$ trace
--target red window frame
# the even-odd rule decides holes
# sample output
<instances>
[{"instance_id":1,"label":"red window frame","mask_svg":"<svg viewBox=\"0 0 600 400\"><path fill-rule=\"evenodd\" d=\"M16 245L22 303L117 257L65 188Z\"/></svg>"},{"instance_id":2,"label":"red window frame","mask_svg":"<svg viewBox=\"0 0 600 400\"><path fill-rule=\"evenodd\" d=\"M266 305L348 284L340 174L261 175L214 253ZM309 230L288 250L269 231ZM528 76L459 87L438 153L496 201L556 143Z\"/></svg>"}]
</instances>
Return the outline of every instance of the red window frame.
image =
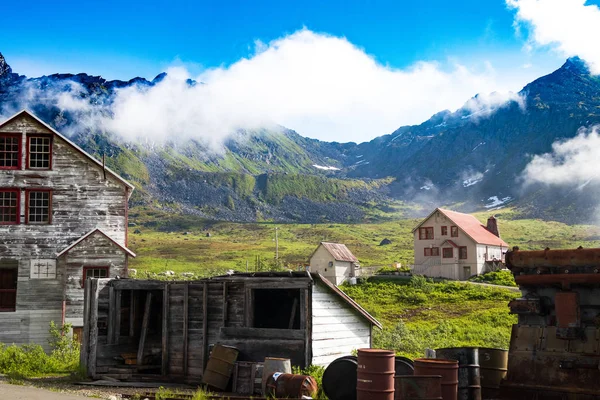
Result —
<instances>
[{"instance_id":1,"label":"red window frame","mask_svg":"<svg viewBox=\"0 0 600 400\"><path fill-rule=\"evenodd\" d=\"M33 170L52 170L53 142L53 136L44 134L37 134L28 134L26 144L27 145L26 152L26 168ZM49 139L49 154L48 167L30 167L30 157L31 139L33 138L42 138Z\"/></svg>"},{"instance_id":2,"label":"red window frame","mask_svg":"<svg viewBox=\"0 0 600 400\"><path fill-rule=\"evenodd\" d=\"M25 189L26 194L25 203L25 214L26 224L47 225L52 223L52 200L53 196L52 189L40 188L33 189ZM31 222L29 218L30 214L29 215L30 209L30 194L33 192L49 192L48 205L48 222Z\"/></svg>"},{"instance_id":3,"label":"red window frame","mask_svg":"<svg viewBox=\"0 0 600 400\"><path fill-rule=\"evenodd\" d=\"M424 256L427 257L435 256L439 256L439 247L427 247L425 248L424 249Z\"/></svg>"},{"instance_id":4,"label":"red window frame","mask_svg":"<svg viewBox=\"0 0 600 400\"><path fill-rule=\"evenodd\" d=\"M17 276L15 276L14 288L5 288L3 284L4 280L0 276L0 312L16 312L16 298L18 282L18 268L0 268L0 274L2 274L6 271L10 271ZM9 307L4 306L2 300L10 295L11 302L11 306Z\"/></svg>"},{"instance_id":5,"label":"red window frame","mask_svg":"<svg viewBox=\"0 0 600 400\"><path fill-rule=\"evenodd\" d=\"M453 258L453 248L451 247L447 248L443 248L443 258ZM449 255L448 252L448 251L450 251Z\"/></svg>"},{"instance_id":6,"label":"red window frame","mask_svg":"<svg viewBox=\"0 0 600 400\"><path fill-rule=\"evenodd\" d=\"M10 188L8 189L0 189L0 192L3 193L9 192L16 193L17 195L16 214L17 214L15 222L4 222L0 221L0 225L16 225L20 224L20 204L21 194L20 196L21 191L20 189ZM0 206L0 209L4 208Z\"/></svg>"},{"instance_id":7,"label":"red window frame","mask_svg":"<svg viewBox=\"0 0 600 400\"><path fill-rule=\"evenodd\" d=\"M446 226L441 226L441 235L443 236L447 236L448 234L448 227Z\"/></svg>"},{"instance_id":8,"label":"red window frame","mask_svg":"<svg viewBox=\"0 0 600 400\"><path fill-rule=\"evenodd\" d=\"M451 237L457 237L459 236L458 231L458 227L456 226L451 226Z\"/></svg>"},{"instance_id":9,"label":"red window frame","mask_svg":"<svg viewBox=\"0 0 600 400\"><path fill-rule=\"evenodd\" d=\"M0 166L0 170L17 170L21 169L22 165L22 138L21 140L22 135L19 133L8 132L10 133L0 133L0 137L9 138L15 138L17 139L18 147L18 151L17 166L12 166L8 167L4 166Z\"/></svg>"},{"instance_id":10,"label":"red window frame","mask_svg":"<svg viewBox=\"0 0 600 400\"><path fill-rule=\"evenodd\" d=\"M105 270L106 272L106 278L110 277L110 267L108 266L85 266L87 267L83 267L82 274L82 280L81 287L83 288L87 279L87 271L90 270Z\"/></svg>"},{"instance_id":11,"label":"red window frame","mask_svg":"<svg viewBox=\"0 0 600 400\"><path fill-rule=\"evenodd\" d=\"M459 248L459 259L467 259L468 257L467 248L466 246L462 246L460 247Z\"/></svg>"},{"instance_id":12,"label":"red window frame","mask_svg":"<svg viewBox=\"0 0 600 400\"><path fill-rule=\"evenodd\" d=\"M434 238L434 228L432 227L422 227L420 228L419 229L419 240L433 240Z\"/></svg>"}]
</instances>

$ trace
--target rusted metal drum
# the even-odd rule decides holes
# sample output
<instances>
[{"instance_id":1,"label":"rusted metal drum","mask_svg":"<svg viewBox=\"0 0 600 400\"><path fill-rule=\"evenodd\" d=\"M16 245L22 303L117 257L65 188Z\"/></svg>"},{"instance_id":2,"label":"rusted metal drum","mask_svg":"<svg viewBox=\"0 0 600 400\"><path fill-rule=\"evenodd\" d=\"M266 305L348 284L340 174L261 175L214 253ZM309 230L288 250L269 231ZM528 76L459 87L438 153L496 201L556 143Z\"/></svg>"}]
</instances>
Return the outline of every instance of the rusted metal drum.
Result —
<instances>
[{"instance_id":1,"label":"rusted metal drum","mask_svg":"<svg viewBox=\"0 0 600 400\"><path fill-rule=\"evenodd\" d=\"M433 376L429 375L397 375L395 378L395 400L412 400L416 399L427 400L442 400L442 391L441 387L442 381L442 376L438 375Z\"/></svg>"},{"instance_id":2,"label":"rusted metal drum","mask_svg":"<svg viewBox=\"0 0 600 400\"><path fill-rule=\"evenodd\" d=\"M508 350L488 348L479 348L479 360L481 376L482 396L483 399L492 399L498 397L500 384L507 374L508 354Z\"/></svg>"},{"instance_id":3,"label":"rusted metal drum","mask_svg":"<svg viewBox=\"0 0 600 400\"><path fill-rule=\"evenodd\" d=\"M423 358L421 359L415 359L414 364L415 368L414 373L416 375L442 375L442 396L443 400L457 400L458 386L458 361L446 359L437 359Z\"/></svg>"},{"instance_id":4,"label":"rusted metal drum","mask_svg":"<svg viewBox=\"0 0 600 400\"><path fill-rule=\"evenodd\" d=\"M266 357L264 363L262 374L262 383L261 387L263 395L266 391L266 381L273 373L278 372L290 374L292 373L291 366L291 360L286 358Z\"/></svg>"},{"instance_id":5,"label":"rusted metal drum","mask_svg":"<svg viewBox=\"0 0 600 400\"><path fill-rule=\"evenodd\" d=\"M459 347L455 348L451 348L435 349L437 358L457 360L459 365L458 378L458 400L481 400L480 366L479 365L479 353L477 347Z\"/></svg>"},{"instance_id":6,"label":"rusted metal drum","mask_svg":"<svg viewBox=\"0 0 600 400\"><path fill-rule=\"evenodd\" d=\"M331 363L324 371L322 379L322 385L325 395L331 400L356 400L357 392L357 357L353 356L346 356L337 359Z\"/></svg>"},{"instance_id":7,"label":"rusted metal drum","mask_svg":"<svg viewBox=\"0 0 600 400\"><path fill-rule=\"evenodd\" d=\"M237 348L216 344L211 353L204 373L202 377L202 383L206 384L213 388L221 390L225 390L227 387L233 371L239 352Z\"/></svg>"},{"instance_id":8,"label":"rusted metal drum","mask_svg":"<svg viewBox=\"0 0 600 400\"><path fill-rule=\"evenodd\" d=\"M414 362L410 359L405 357L399 356L395 356L395 376L404 375L414 375Z\"/></svg>"},{"instance_id":9,"label":"rusted metal drum","mask_svg":"<svg viewBox=\"0 0 600 400\"><path fill-rule=\"evenodd\" d=\"M357 389L357 400L394 400L394 393L395 353L391 351L379 349L358 349L358 356Z\"/></svg>"},{"instance_id":10,"label":"rusted metal drum","mask_svg":"<svg viewBox=\"0 0 600 400\"><path fill-rule=\"evenodd\" d=\"M270 375L266 382L266 388L265 397L272 397L270 396L288 398L302 398L302 396L315 397L318 391L318 386L316 380L312 376L289 374L276 372L276 373Z\"/></svg>"}]
</instances>

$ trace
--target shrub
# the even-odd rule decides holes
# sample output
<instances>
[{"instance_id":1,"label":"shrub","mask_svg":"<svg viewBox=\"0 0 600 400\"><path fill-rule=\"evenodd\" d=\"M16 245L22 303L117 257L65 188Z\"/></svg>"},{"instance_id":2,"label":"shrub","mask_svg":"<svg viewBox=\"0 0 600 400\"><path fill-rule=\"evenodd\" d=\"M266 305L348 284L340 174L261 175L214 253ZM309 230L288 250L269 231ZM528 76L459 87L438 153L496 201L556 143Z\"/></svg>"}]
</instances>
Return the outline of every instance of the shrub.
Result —
<instances>
[{"instance_id":1,"label":"shrub","mask_svg":"<svg viewBox=\"0 0 600 400\"><path fill-rule=\"evenodd\" d=\"M490 284L506 286L517 286L513 275L510 271L506 270L497 271L489 272L485 274L477 276L471 279L472 281L477 282L489 283Z\"/></svg>"}]
</instances>

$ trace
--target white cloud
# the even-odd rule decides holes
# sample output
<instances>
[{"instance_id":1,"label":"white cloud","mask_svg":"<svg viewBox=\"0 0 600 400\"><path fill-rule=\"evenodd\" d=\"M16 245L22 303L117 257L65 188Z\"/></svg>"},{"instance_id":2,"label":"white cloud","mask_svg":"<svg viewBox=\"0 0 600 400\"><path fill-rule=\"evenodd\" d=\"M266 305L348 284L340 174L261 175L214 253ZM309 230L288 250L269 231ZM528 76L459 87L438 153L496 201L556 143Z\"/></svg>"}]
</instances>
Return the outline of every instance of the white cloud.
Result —
<instances>
[{"instance_id":1,"label":"white cloud","mask_svg":"<svg viewBox=\"0 0 600 400\"><path fill-rule=\"evenodd\" d=\"M506 0L507 5L518 10L515 19L516 24L522 23L528 26L530 32L529 45L548 46L567 56L579 56L587 62L593 73L600 74L600 51L598 46L597 39L600 35L600 9L595 5L586 5L586 0Z\"/></svg>"},{"instance_id":2,"label":"white cloud","mask_svg":"<svg viewBox=\"0 0 600 400\"><path fill-rule=\"evenodd\" d=\"M487 117L500 108L507 106L511 102L516 102L523 111L525 108L525 98L519 94L511 92L504 93L494 92L488 94L480 94L468 100L463 107L473 113L462 118L478 119Z\"/></svg>"},{"instance_id":3,"label":"white cloud","mask_svg":"<svg viewBox=\"0 0 600 400\"><path fill-rule=\"evenodd\" d=\"M570 139L553 143L552 148L553 152L534 156L523 172L523 177L527 185L535 182L558 185L573 184L577 185L586 184L592 181L600 182L600 165L598 161L600 157L600 141L599 126L589 129L581 128L576 136Z\"/></svg>"},{"instance_id":4,"label":"white cloud","mask_svg":"<svg viewBox=\"0 0 600 400\"><path fill-rule=\"evenodd\" d=\"M484 117L516 95L508 93L508 89L520 89L524 76L511 75L500 80L491 63L481 61L482 68L467 67L455 61L442 64L435 62L419 62L405 69L396 69L383 65L344 38L321 34L305 29L268 43L256 42L254 54L229 66L209 69L194 77L182 66L169 69L165 79L153 87L135 86L119 90L112 105L95 105L86 113L76 88L54 100L64 110L76 112L84 123L109 129L128 139L139 138L160 142L166 139L195 138L217 145L234 130L282 125L295 130L303 135L331 141L364 141L393 131L402 125L421 123L439 110L448 109L455 110L476 93L496 93L479 96L467 105ZM185 81L190 78L202 83L190 87Z\"/></svg>"}]
</instances>

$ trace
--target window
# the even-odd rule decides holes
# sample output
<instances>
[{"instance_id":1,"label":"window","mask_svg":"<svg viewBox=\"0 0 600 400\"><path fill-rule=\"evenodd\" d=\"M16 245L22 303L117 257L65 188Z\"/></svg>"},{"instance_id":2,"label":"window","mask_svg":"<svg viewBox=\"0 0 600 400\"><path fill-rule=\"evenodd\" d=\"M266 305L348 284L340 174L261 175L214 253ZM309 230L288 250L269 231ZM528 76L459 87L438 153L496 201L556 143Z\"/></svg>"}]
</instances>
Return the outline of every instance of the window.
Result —
<instances>
[{"instance_id":1,"label":"window","mask_svg":"<svg viewBox=\"0 0 600 400\"><path fill-rule=\"evenodd\" d=\"M447 226L441 226L441 234L442 236L446 236L448 235L448 231Z\"/></svg>"},{"instance_id":2,"label":"window","mask_svg":"<svg viewBox=\"0 0 600 400\"><path fill-rule=\"evenodd\" d=\"M431 256L439 256L439 247L434 247L430 248L425 248L424 250L424 254L426 257Z\"/></svg>"},{"instance_id":3,"label":"window","mask_svg":"<svg viewBox=\"0 0 600 400\"><path fill-rule=\"evenodd\" d=\"M83 270L83 274L82 287L84 286L85 282L88 278L108 278L109 272L109 267L84 267Z\"/></svg>"},{"instance_id":4,"label":"window","mask_svg":"<svg viewBox=\"0 0 600 400\"><path fill-rule=\"evenodd\" d=\"M0 266L0 312L14 312L16 309L16 296L17 284L18 268L9 268Z\"/></svg>"},{"instance_id":5,"label":"window","mask_svg":"<svg viewBox=\"0 0 600 400\"><path fill-rule=\"evenodd\" d=\"M20 169L21 163L21 136L14 134L0 134L0 169Z\"/></svg>"},{"instance_id":6,"label":"window","mask_svg":"<svg viewBox=\"0 0 600 400\"><path fill-rule=\"evenodd\" d=\"M0 189L0 225L17 224L19 223L20 209L20 191L16 189Z\"/></svg>"},{"instance_id":7,"label":"window","mask_svg":"<svg viewBox=\"0 0 600 400\"><path fill-rule=\"evenodd\" d=\"M56 279L56 259L31 259L30 262L30 279Z\"/></svg>"},{"instance_id":8,"label":"window","mask_svg":"<svg viewBox=\"0 0 600 400\"><path fill-rule=\"evenodd\" d=\"M28 151L27 155L28 159L28 168L33 169L51 169L51 153L52 139L48 136L30 136L28 139Z\"/></svg>"},{"instance_id":9,"label":"window","mask_svg":"<svg viewBox=\"0 0 600 400\"><path fill-rule=\"evenodd\" d=\"M300 289L253 289L253 320L252 327L259 328L284 329L301 329L300 320L300 309L302 306L300 303Z\"/></svg>"},{"instance_id":10,"label":"window","mask_svg":"<svg viewBox=\"0 0 600 400\"><path fill-rule=\"evenodd\" d=\"M419 228L419 239L421 240L434 239L434 234L433 227L422 227L424 228Z\"/></svg>"},{"instance_id":11,"label":"window","mask_svg":"<svg viewBox=\"0 0 600 400\"><path fill-rule=\"evenodd\" d=\"M467 259L467 247L459 247L459 259Z\"/></svg>"},{"instance_id":12,"label":"window","mask_svg":"<svg viewBox=\"0 0 600 400\"><path fill-rule=\"evenodd\" d=\"M443 258L453 258L453 248L443 248Z\"/></svg>"},{"instance_id":13,"label":"window","mask_svg":"<svg viewBox=\"0 0 600 400\"><path fill-rule=\"evenodd\" d=\"M451 237L458 237L458 227L456 226L451 226Z\"/></svg>"},{"instance_id":14,"label":"window","mask_svg":"<svg viewBox=\"0 0 600 400\"><path fill-rule=\"evenodd\" d=\"M51 204L52 194L50 190L28 190L26 198L27 213L26 214L26 222L30 224L49 224L51 221Z\"/></svg>"}]
</instances>

